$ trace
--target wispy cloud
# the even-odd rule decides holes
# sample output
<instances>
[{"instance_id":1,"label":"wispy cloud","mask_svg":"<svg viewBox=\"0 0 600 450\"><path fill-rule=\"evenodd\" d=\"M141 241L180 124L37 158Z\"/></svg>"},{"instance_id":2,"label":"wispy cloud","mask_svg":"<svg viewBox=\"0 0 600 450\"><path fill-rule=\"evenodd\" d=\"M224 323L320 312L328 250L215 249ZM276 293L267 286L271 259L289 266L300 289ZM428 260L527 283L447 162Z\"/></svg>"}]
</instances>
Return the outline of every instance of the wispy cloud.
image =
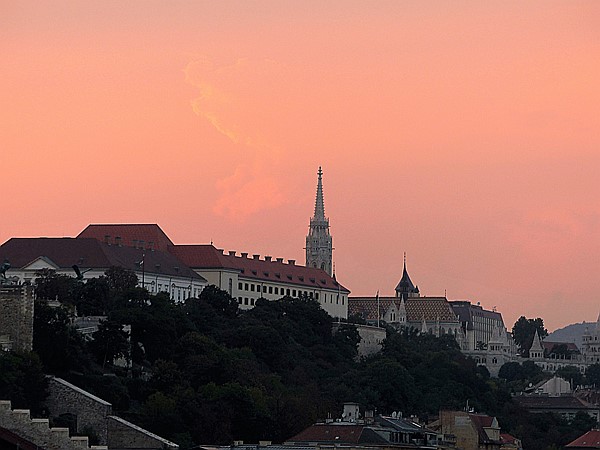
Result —
<instances>
[{"instance_id":1,"label":"wispy cloud","mask_svg":"<svg viewBox=\"0 0 600 450\"><path fill-rule=\"evenodd\" d=\"M269 138L268 122L264 116L268 108L261 93L269 90L274 78L278 77L277 65L269 60L256 61L241 59L230 65L217 65L206 58L199 58L190 62L184 70L187 82L198 89L198 95L190 101L193 112L208 123L219 133L241 148L243 156L231 175L216 181L216 187L220 194L213 207L213 213L235 220L242 220L263 210L275 208L286 202L286 195L281 182L275 177L267 174L279 173L279 148Z\"/></svg>"}]
</instances>

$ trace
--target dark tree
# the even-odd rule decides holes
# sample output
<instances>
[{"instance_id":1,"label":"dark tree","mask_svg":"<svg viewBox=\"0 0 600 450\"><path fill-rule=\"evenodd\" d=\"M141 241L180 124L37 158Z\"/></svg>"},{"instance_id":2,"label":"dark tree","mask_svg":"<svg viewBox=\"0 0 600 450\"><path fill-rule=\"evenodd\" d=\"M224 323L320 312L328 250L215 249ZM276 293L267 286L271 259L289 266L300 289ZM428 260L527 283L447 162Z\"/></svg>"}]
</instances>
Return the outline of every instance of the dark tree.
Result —
<instances>
[{"instance_id":1,"label":"dark tree","mask_svg":"<svg viewBox=\"0 0 600 450\"><path fill-rule=\"evenodd\" d=\"M198 299L205 301L213 307L217 311L227 317L236 317L238 310L238 301L232 297L229 293L213 285L207 285L202 291Z\"/></svg>"},{"instance_id":2,"label":"dark tree","mask_svg":"<svg viewBox=\"0 0 600 450\"><path fill-rule=\"evenodd\" d=\"M39 356L47 371L53 374L63 374L71 370L81 371L88 367L91 363L84 339L71 324L71 314L65 307L50 307L45 300L35 300L34 317L33 349Z\"/></svg>"},{"instance_id":3,"label":"dark tree","mask_svg":"<svg viewBox=\"0 0 600 450\"><path fill-rule=\"evenodd\" d=\"M121 358L129 359L130 354L129 347L129 333L123 330L123 326L119 323L114 321L101 321L96 332L92 334L93 340L88 344L94 353L98 362L104 367L107 363L112 365L116 359Z\"/></svg>"},{"instance_id":4,"label":"dark tree","mask_svg":"<svg viewBox=\"0 0 600 450\"><path fill-rule=\"evenodd\" d=\"M600 387L600 364L592 364L587 368L586 372L586 376L588 383L597 386L595 387Z\"/></svg>"},{"instance_id":5,"label":"dark tree","mask_svg":"<svg viewBox=\"0 0 600 450\"><path fill-rule=\"evenodd\" d=\"M47 300L57 300L61 302L72 304L74 303L74 292L77 288L77 280L66 275L58 274L52 269L43 269L36 272L36 278L34 282L34 286L36 298Z\"/></svg>"},{"instance_id":6,"label":"dark tree","mask_svg":"<svg viewBox=\"0 0 600 450\"><path fill-rule=\"evenodd\" d=\"M133 271L120 267L112 266L105 273L109 288L117 293L121 294L135 288L138 283L137 275Z\"/></svg>"},{"instance_id":7,"label":"dark tree","mask_svg":"<svg viewBox=\"0 0 600 450\"><path fill-rule=\"evenodd\" d=\"M548 331L544 327L543 318L529 319L522 315L515 323L512 329L512 335L514 340L517 345L522 356L527 356L530 346L531 348L536 329L541 339L548 335Z\"/></svg>"},{"instance_id":8,"label":"dark tree","mask_svg":"<svg viewBox=\"0 0 600 450\"><path fill-rule=\"evenodd\" d=\"M4 399L11 400L13 408L32 409L36 414L40 412L47 395L47 379L44 373L42 364L36 353L24 353L0 352L0 398Z\"/></svg>"}]
</instances>

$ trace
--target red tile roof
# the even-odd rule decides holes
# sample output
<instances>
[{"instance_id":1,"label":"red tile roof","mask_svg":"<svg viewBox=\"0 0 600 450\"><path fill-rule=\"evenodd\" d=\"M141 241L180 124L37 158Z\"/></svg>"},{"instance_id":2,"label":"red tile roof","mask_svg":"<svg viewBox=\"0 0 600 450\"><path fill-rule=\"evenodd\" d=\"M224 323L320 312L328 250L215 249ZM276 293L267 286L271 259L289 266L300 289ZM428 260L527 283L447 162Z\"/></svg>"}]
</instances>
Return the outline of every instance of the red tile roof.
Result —
<instances>
[{"instance_id":1,"label":"red tile roof","mask_svg":"<svg viewBox=\"0 0 600 450\"><path fill-rule=\"evenodd\" d=\"M517 439L513 436L507 433L501 433L500 436L500 440L502 444L514 444Z\"/></svg>"},{"instance_id":2,"label":"red tile roof","mask_svg":"<svg viewBox=\"0 0 600 450\"><path fill-rule=\"evenodd\" d=\"M339 290L346 294L351 292L322 270L303 266L280 262L276 260L272 261L223 254L223 250L218 250L212 245L175 245L157 224L92 224L80 233L78 238L94 238L104 243L108 235L108 242L114 243L116 237L121 237L120 242L123 246L148 248L148 243L152 242L156 248L172 253L186 265L194 269L229 269L238 271L246 277L267 282L290 284L317 289L322 288L332 290Z\"/></svg>"},{"instance_id":3,"label":"red tile roof","mask_svg":"<svg viewBox=\"0 0 600 450\"><path fill-rule=\"evenodd\" d=\"M131 247L162 250L167 251L170 246L174 245L170 239L157 224L90 224L76 237L81 238L93 238L103 242Z\"/></svg>"},{"instance_id":4,"label":"red tile roof","mask_svg":"<svg viewBox=\"0 0 600 450\"><path fill-rule=\"evenodd\" d=\"M271 260L270 261L256 257L251 258L227 254L211 245L175 245L169 250L173 253L187 265L194 269L228 269L239 271L242 276L249 278L267 282L290 284L319 289L339 290L344 293L349 293L349 291L321 269Z\"/></svg>"},{"instance_id":5,"label":"red tile roof","mask_svg":"<svg viewBox=\"0 0 600 450\"><path fill-rule=\"evenodd\" d=\"M353 444L358 444L364 428L362 425L338 424L314 424L293 437L287 440L287 443L314 442L336 443Z\"/></svg>"},{"instance_id":6,"label":"red tile roof","mask_svg":"<svg viewBox=\"0 0 600 450\"><path fill-rule=\"evenodd\" d=\"M554 346L565 345L567 350L573 352L579 352L579 350L576 344L571 342L552 342L543 340L542 344L545 350L549 352L551 352L554 347Z\"/></svg>"},{"instance_id":7,"label":"red tile roof","mask_svg":"<svg viewBox=\"0 0 600 450\"><path fill-rule=\"evenodd\" d=\"M480 443L495 442L499 442L489 438L484 428L493 427L494 423L494 417L482 414L469 414L469 417L474 425L478 433Z\"/></svg>"},{"instance_id":8,"label":"red tile roof","mask_svg":"<svg viewBox=\"0 0 600 450\"><path fill-rule=\"evenodd\" d=\"M112 266L117 266L137 271L141 270L139 264L144 254L145 272L178 277L192 278L199 280L204 280L175 256L167 252L143 250L124 246L109 245L92 238L12 238L0 246L0 261L7 259L14 268L24 268L40 257L48 259L61 269L70 270L75 263L82 269L107 269Z\"/></svg>"},{"instance_id":9,"label":"red tile roof","mask_svg":"<svg viewBox=\"0 0 600 450\"><path fill-rule=\"evenodd\" d=\"M426 321L435 321L439 319L442 322L457 322L458 320L449 303L445 297L410 297L404 300L407 314L407 321L412 322L421 322L424 316ZM367 320L377 320L377 297L349 297L348 302L348 315L358 314ZM396 297L379 297L379 307L382 315L395 301L396 305L400 305L400 298Z\"/></svg>"},{"instance_id":10,"label":"red tile roof","mask_svg":"<svg viewBox=\"0 0 600 450\"><path fill-rule=\"evenodd\" d=\"M592 429L570 443L566 445L566 447L577 448L600 448L600 430L596 429Z\"/></svg>"}]
</instances>

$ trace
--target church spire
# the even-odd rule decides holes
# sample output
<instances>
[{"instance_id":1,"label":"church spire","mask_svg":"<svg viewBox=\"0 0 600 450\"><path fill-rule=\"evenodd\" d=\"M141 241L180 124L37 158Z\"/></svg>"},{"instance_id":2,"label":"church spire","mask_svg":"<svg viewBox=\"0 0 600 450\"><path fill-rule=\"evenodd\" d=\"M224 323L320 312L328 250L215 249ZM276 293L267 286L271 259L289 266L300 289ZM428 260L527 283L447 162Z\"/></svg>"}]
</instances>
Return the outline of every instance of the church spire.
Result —
<instances>
[{"instance_id":1,"label":"church spire","mask_svg":"<svg viewBox=\"0 0 600 450\"><path fill-rule=\"evenodd\" d=\"M318 175L318 179L316 196L315 205L314 215L314 219L321 220L325 220L324 200L322 182L322 169L319 165Z\"/></svg>"},{"instance_id":2,"label":"church spire","mask_svg":"<svg viewBox=\"0 0 600 450\"><path fill-rule=\"evenodd\" d=\"M406 252L404 252L404 259L403 272L402 277L395 289L397 298L403 296L407 298L410 297L419 297L419 289L413 283L407 271L406 264Z\"/></svg>"},{"instance_id":3,"label":"church spire","mask_svg":"<svg viewBox=\"0 0 600 450\"><path fill-rule=\"evenodd\" d=\"M333 271L332 262L332 238L329 232L329 219L325 217L323 188L322 177L322 169L319 165L317 188L315 203L314 215L310 220L309 232L306 238L306 267L320 268L332 276Z\"/></svg>"}]
</instances>

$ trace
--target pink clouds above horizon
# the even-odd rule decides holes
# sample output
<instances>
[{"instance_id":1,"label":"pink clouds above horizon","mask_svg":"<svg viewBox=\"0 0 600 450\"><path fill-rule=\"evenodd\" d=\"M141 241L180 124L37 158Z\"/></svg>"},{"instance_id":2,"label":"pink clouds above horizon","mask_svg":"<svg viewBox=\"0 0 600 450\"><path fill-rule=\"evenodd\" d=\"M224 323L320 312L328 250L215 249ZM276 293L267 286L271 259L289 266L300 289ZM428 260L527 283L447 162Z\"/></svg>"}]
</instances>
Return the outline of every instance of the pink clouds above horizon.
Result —
<instances>
[{"instance_id":1,"label":"pink clouds above horizon","mask_svg":"<svg viewBox=\"0 0 600 450\"><path fill-rule=\"evenodd\" d=\"M118 2L84 3L63 1L43 3L14 2L0 4L0 80L0 130L3 219L0 223L0 242L14 236L75 235L90 222L157 222L178 243L214 241L220 247L303 260L304 237L313 208L317 166L323 166L326 212L331 221L338 278L356 294L391 293L401 274L403 252L407 250L410 275L425 294L471 299L502 311L509 326L521 315L544 317L550 328L597 317L600 307L600 185L597 174L600 167L600 4L589 2L340 2L297 4L286 2Z\"/></svg>"}]
</instances>

